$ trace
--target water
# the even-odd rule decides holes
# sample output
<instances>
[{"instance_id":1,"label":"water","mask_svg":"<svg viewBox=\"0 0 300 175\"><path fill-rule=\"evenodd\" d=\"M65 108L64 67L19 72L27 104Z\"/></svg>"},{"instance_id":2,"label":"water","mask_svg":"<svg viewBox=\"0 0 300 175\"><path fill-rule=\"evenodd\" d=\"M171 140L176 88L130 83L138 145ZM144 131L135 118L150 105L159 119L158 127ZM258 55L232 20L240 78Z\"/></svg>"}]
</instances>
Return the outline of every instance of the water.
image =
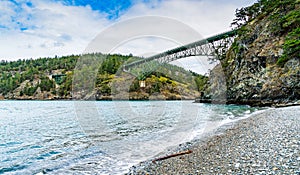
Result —
<instances>
[{"instance_id":1,"label":"water","mask_svg":"<svg viewBox=\"0 0 300 175\"><path fill-rule=\"evenodd\" d=\"M172 146L189 141L223 124L237 120L257 110L246 106L197 104L190 101L154 101L132 102L122 101L100 102L48 101L0 101L0 174L119 174L126 173L130 166L150 158Z\"/></svg>"}]
</instances>

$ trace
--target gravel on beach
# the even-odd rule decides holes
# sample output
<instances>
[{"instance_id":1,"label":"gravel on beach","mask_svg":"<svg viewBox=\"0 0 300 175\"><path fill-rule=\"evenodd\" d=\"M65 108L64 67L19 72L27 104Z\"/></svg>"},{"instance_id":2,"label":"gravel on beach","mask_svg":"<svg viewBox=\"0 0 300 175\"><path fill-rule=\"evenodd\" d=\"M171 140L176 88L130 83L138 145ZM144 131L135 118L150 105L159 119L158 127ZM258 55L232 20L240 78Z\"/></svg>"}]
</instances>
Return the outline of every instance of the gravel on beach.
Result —
<instances>
[{"instance_id":1,"label":"gravel on beach","mask_svg":"<svg viewBox=\"0 0 300 175\"><path fill-rule=\"evenodd\" d=\"M192 153L171 158L153 163L151 160L142 163L131 168L129 174L157 174L161 175L166 174L251 174L283 174L300 175L300 106L295 107L290 107L275 109L271 109L243 120L241 120L229 126L221 133L216 131L214 135L201 140L196 141L184 148L189 149Z\"/></svg>"}]
</instances>

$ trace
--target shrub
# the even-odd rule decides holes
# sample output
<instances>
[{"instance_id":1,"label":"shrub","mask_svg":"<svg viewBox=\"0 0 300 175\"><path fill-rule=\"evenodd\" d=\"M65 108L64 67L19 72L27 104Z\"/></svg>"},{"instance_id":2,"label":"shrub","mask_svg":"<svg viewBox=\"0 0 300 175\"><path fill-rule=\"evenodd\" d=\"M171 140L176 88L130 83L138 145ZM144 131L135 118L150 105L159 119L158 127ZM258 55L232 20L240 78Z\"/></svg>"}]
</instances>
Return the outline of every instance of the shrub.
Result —
<instances>
[{"instance_id":1,"label":"shrub","mask_svg":"<svg viewBox=\"0 0 300 175\"><path fill-rule=\"evenodd\" d=\"M277 63L279 66L283 66L289 59L297 57L300 58L300 27L299 27L295 29L287 35L284 45L283 44L284 54L278 59Z\"/></svg>"}]
</instances>

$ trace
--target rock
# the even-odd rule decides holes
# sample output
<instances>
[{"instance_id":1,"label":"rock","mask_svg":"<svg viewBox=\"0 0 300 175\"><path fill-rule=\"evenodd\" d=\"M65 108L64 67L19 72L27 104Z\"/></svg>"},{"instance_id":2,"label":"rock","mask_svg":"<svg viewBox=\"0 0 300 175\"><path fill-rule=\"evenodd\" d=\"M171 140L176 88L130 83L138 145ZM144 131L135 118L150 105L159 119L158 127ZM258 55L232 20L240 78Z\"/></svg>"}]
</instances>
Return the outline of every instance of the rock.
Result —
<instances>
[{"instance_id":1,"label":"rock","mask_svg":"<svg viewBox=\"0 0 300 175\"><path fill-rule=\"evenodd\" d=\"M284 71L286 71L298 69L299 71L300 61L300 60L295 58L293 59L291 59L285 63L284 67Z\"/></svg>"},{"instance_id":2,"label":"rock","mask_svg":"<svg viewBox=\"0 0 300 175\"><path fill-rule=\"evenodd\" d=\"M265 112L240 121L232 128L227 128L225 132L221 135L213 135L206 140L196 140L191 146L193 153L183 158L178 158L170 159L154 164L149 164L141 167L146 170L131 174L145 174L146 172L150 174L297 174L299 171L299 162L300 158L296 149L292 143L299 141L299 136L300 118L299 120L300 111L300 107L291 107L287 108L266 110Z\"/></svg>"},{"instance_id":3,"label":"rock","mask_svg":"<svg viewBox=\"0 0 300 175\"><path fill-rule=\"evenodd\" d=\"M283 69L276 65L277 60L275 58L274 54L276 49L271 51L271 56L266 56L266 61L268 64L264 67L265 63L265 59L258 59L257 57L262 57L262 55L255 55L251 56L254 51L259 49L255 47L250 47L249 50L242 53L243 57L241 60L237 59L238 63L228 65L225 69L224 68L227 81L227 100L233 103L240 103L242 100L245 103L252 104L251 100L252 101L256 101L263 100L269 102L264 104L284 103L291 102L293 103L297 100L299 100L300 94L300 85L299 81L300 77L300 62L298 58L292 59L288 61L285 65ZM232 58L228 58L226 59L232 60ZM259 65L263 65L263 67L257 66ZM273 47L271 45L267 47ZM280 47L278 45L274 47Z\"/></svg>"},{"instance_id":4,"label":"rock","mask_svg":"<svg viewBox=\"0 0 300 175\"><path fill-rule=\"evenodd\" d=\"M236 163L235 166L235 168L239 168L240 167L240 163Z\"/></svg>"}]
</instances>

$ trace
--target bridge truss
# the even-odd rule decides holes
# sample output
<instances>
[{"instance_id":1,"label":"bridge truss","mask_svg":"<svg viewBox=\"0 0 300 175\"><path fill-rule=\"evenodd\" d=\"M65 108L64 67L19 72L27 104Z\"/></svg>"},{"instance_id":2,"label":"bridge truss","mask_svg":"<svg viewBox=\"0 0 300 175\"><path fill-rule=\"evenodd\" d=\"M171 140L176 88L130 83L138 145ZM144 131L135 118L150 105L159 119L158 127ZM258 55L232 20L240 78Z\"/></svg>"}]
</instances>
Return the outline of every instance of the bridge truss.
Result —
<instances>
[{"instance_id":1,"label":"bridge truss","mask_svg":"<svg viewBox=\"0 0 300 175\"><path fill-rule=\"evenodd\" d=\"M123 66L123 70L129 73L131 69L135 67L142 67L143 72L148 70L155 65L171 62L182 58L194 56L207 56L213 59L218 59L225 55L227 51L230 47L233 42L235 37L237 34L236 30L225 32L205 39L176 48L144 59L127 64Z\"/></svg>"}]
</instances>

